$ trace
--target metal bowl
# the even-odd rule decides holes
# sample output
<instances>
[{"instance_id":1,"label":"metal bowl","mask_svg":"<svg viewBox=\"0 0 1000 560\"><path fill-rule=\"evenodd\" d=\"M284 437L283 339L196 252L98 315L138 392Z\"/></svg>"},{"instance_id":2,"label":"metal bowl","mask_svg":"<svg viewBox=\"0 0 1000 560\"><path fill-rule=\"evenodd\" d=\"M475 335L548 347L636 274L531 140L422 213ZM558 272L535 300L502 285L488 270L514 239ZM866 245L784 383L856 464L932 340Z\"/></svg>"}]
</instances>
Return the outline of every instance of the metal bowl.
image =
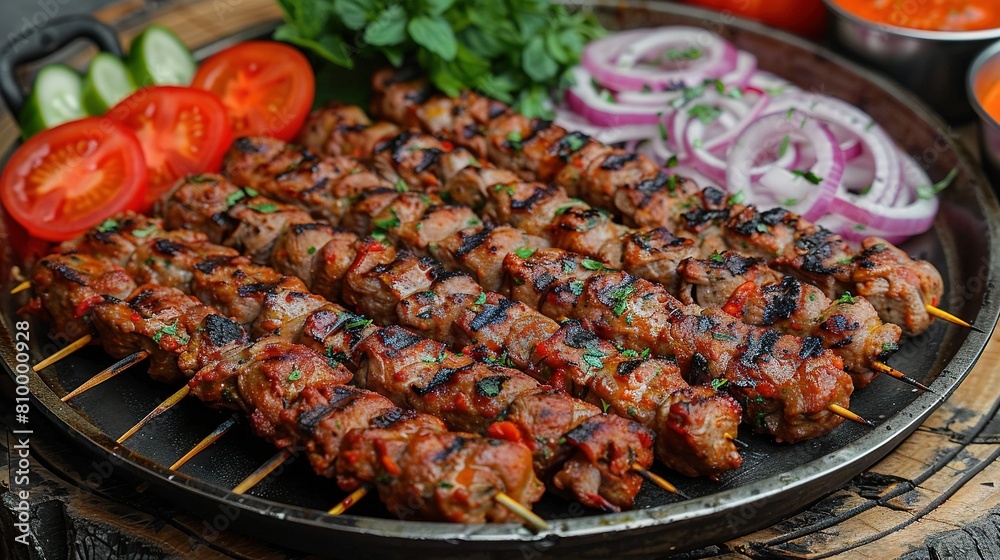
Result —
<instances>
[{"instance_id":1,"label":"metal bowl","mask_svg":"<svg viewBox=\"0 0 1000 560\"><path fill-rule=\"evenodd\" d=\"M995 186L1000 184L1000 122L986 111L980 100L980 96L986 93L986 89L993 84L1000 83L1000 42L996 42L981 53L973 62L969 70L966 84L969 102L979 116L979 131L980 145L984 166L992 178Z\"/></svg>"},{"instance_id":2,"label":"metal bowl","mask_svg":"<svg viewBox=\"0 0 1000 560\"><path fill-rule=\"evenodd\" d=\"M971 120L974 114L968 99L963 93L966 71L975 56L991 43L1000 38L1000 28L974 31L932 31L904 28L866 20L855 15L839 6L836 0L823 0L832 13L831 24L833 37L839 44L856 57L876 67L908 88L927 102L946 119L956 123Z\"/></svg>"}]
</instances>

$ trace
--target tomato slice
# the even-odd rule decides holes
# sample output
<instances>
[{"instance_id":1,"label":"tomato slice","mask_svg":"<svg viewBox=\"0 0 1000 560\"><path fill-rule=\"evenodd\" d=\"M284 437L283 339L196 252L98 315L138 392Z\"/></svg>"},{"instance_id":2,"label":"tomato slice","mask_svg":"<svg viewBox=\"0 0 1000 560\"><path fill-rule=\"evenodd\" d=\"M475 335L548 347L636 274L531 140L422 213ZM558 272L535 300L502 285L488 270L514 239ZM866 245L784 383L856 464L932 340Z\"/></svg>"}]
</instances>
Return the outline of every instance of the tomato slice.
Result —
<instances>
[{"instance_id":1,"label":"tomato slice","mask_svg":"<svg viewBox=\"0 0 1000 560\"><path fill-rule=\"evenodd\" d=\"M211 91L219 97L228 110L236 136L268 136L287 141L295 137L312 107L315 93L315 78L309 62L298 50L281 42L251 41L236 45L218 53L201 64L191 85Z\"/></svg>"},{"instance_id":2,"label":"tomato slice","mask_svg":"<svg viewBox=\"0 0 1000 560\"><path fill-rule=\"evenodd\" d=\"M179 179L190 174L219 171L225 153L232 141L232 133L225 108L215 96L201 89L175 86L154 86L138 90L111 109L106 116L118 121L133 131L141 144L148 171L148 188L142 209L146 210Z\"/></svg>"},{"instance_id":3,"label":"tomato slice","mask_svg":"<svg viewBox=\"0 0 1000 560\"><path fill-rule=\"evenodd\" d=\"M33 236L52 241L62 241L73 237L118 212L137 209L145 195L147 174L141 145L133 132L120 124L107 118L91 117L70 122L38 133L26 141L14 154L0 175L0 197L7 212Z\"/></svg>"}]
</instances>

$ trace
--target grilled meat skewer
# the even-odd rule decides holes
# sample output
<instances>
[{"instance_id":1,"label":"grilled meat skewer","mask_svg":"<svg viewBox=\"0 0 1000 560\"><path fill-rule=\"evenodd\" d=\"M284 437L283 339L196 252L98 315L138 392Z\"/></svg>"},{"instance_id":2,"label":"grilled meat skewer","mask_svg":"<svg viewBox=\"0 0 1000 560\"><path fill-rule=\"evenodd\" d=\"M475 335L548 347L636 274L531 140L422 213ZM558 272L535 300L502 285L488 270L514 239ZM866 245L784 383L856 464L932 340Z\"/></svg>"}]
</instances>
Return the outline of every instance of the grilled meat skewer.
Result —
<instances>
[{"instance_id":1,"label":"grilled meat skewer","mask_svg":"<svg viewBox=\"0 0 1000 560\"><path fill-rule=\"evenodd\" d=\"M369 339L382 335L369 321L306 291L301 282L283 277L272 269L254 264L232 249L207 243L203 234L190 231L162 232L158 220L137 216L125 216L74 243L75 250L85 246L110 261L122 262L137 276L149 275L187 290L251 327L255 336L278 335L316 348L332 359L351 363L357 372L370 371L366 364L378 362L383 374L390 363L399 376L357 375L365 386L388 393L396 402L443 414L455 429L485 431L506 413L507 421L517 426L532 449L539 473L552 479L555 487L591 506L609 509L629 508L643 481L633 467L646 468L652 463L652 433L630 421L600 414L600 409L538 385L534 380L515 370L473 362L471 358L450 354L443 345L428 341L396 349L391 359L375 355ZM250 224L234 220L244 209L234 204L231 240L273 247L287 222L302 223L293 210L253 198L245 203L259 209L260 219ZM502 377L508 380L494 394L478 392L479 380ZM271 224L262 216L272 216L281 223ZM549 414L537 416L539 410L549 410ZM465 402L465 407L448 404ZM442 359L428 361L428 356Z\"/></svg>"},{"instance_id":2,"label":"grilled meat skewer","mask_svg":"<svg viewBox=\"0 0 1000 560\"><path fill-rule=\"evenodd\" d=\"M378 394L343 385L352 377L347 370L310 349L272 335L251 343L243 327L175 288L146 284L134 288L126 299L108 295L90 301L79 318L87 317L108 353L119 358L141 349L151 355L151 374L161 382L189 378L193 393L208 405L241 409L250 419L254 432L280 448L303 447L318 474L337 478L339 486L349 491L362 484L373 484L391 511L404 504L420 518L474 523L512 520L512 513L493 499L500 491L529 506L541 496L541 485L531 470L530 451L517 444L446 431L439 419L402 410ZM98 276L82 254L72 253L47 257L48 262L64 260L80 269L64 268L59 275L46 274L52 266L41 264L34 279L40 302L56 318L69 305L80 287L122 293L134 284L125 270L109 262Z\"/></svg>"},{"instance_id":3,"label":"grilled meat skewer","mask_svg":"<svg viewBox=\"0 0 1000 560\"><path fill-rule=\"evenodd\" d=\"M558 370L578 384L593 403L613 407L622 417L637 418L660 435L657 444L658 457L667 465L686 474L714 476L739 465L740 459L732 440L739 422L739 408L732 399L708 387L691 388L681 377L676 365L665 360L625 355L612 344L583 336L577 324L571 336L561 332L558 324L538 312L494 294L487 294L468 276L451 274L405 253L399 255L381 243L349 244L343 233L336 233L325 224L293 225L274 241L277 265L285 271L299 269L311 270L325 267L327 254L337 254L339 259L354 261L338 282L343 288L332 294L383 324L401 324L467 353L495 362L506 347L507 362L548 382L551 370ZM238 187L206 176L179 184L161 204L163 214L169 216L167 225L211 230L218 221L212 217L227 212L224 201L240 191ZM457 315L478 298L491 298L504 309L501 314L490 313L491 303L480 313ZM547 367L532 351L533 346L548 344ZM581 341L586 341L589 363L580 361ZM596 355L607 357L607 367L594 368ZM408 313L414 303L425 304L416 313ZM489 354L483 352L487 337L493 343ZM576 348L564 344L565 339L579 341ZM630 362L616 371L618 362ZM311 259L315 266L300 266ZM472 342L477 348L463 348ZM397 387L392 391L406 394Z\"/></svg>"},{"instance_id":4,"label":"grilled meat skewer","mask_svg":"<svg viewBox=\"0 0 1000 560\"><path fill-rule=\"evenodd\" d=\"M488 271L500 270L503 266L495 264L504 256L504 244L490 242L494 232L482 226L473 226L434 243L426 237L427 230L450 232L436 228L421 228L428 214L436 217L434 221L451 224L451 232L460 229L464 223L459 219L447 220L439 217L452 208L460 216L468 209L442 206L434 203L428 195L416 195L412 193L398 193L393 195L398 203L383 205L383 210L372 218L372 223L381 222L380 217L391 223L391 227L385 228L384 234L399 237L407 245L425 250L447 262L459 261L460 265L471 272L477 272L482 282L484 267L478 265L484 261L493 263ZM244 141L236 144L227 161L227 168L233 176L266 190L281 193L281 189L268 185L268 180L275 183L275 178L265 171L254 175L254 162L261 166L270 157L284 158L285 152L272 141ZM823 408L808 409L807 415L821 419L819 423L794 418L789 426L796 425L794 429L786 430L773 423L757 423L755 428L773 431L779 438L793 441L825 433L840 421L839 417ZM812 356L816 340L811 340L810 352L803 353L800 361L812 361L815 371L828 371L840 386L846 382L846 391L828 392L821 396L844 402L851 391L850 380L842 371L842 364L834 363L824 366L818 365L821 357L826 354L819 346L820 356ZM772 414L775 410L786 410L796 416L804 410L799 402L789 407L781 403L781 393L773 395L779 402L767 404L768 413L773 419L781 416ZM588 310L579 310L583 315L600 316L603 310L595 308ZM402 153L412 154L421 151L419 146L403 148ZM501 278L493 277L488 279L492 286L499 286ZM477 260L469 261L464 257L474 253ZM776 379L787 379L788 373L781 373ZM753 400L764 399L762 395L755 395ZM814 406L818 399L813 399L807 403ZM806 375L808 367L797 375ZM764 365L765 369L776 366ZM810 425L813 429L802 429ZM184 221L198 220L190 218Z\"/></svg>"},{"instance_id":5,"label":"grilled meat skewer","mask_svg":"<svg viewBox=\"0 0 1000 560\"><path fill-rule=\"evenodd\" d=\"M818 287L831 299L847 291L864 296L876 307L882 320L900 325L909 336L920 333L934 321L924 306L937 304L944 288L940 273L928 262L915 260L878 238L864 241L862 253L855 253L841 237L786 211L777 209L764 212L723 200L721 205L706 204L693 182L670 177L645 156L606 146L579 132L569 132L549 122L520 116L504 105L471 92L454 99L441 95L431 95L425 80L402 81L393 70L377 73L373 79L375 113L407 126L420 127L505 168L517 171L525 180L559 183L569 194L622 216L628 223L640 227L666 227L678 236L698 239L702 258L725 249L768 260L778 268ZM884 243L890 250L879 258L886 266L867 266L865 251ZM306 125L307 142L322 134L323 120Z\"/></svg>"},{"instance_id":6,"label":"grilled meat skewer","mask_svg":"<svg viewBox=\"0 0 1000 560\"><path fill-rule=\"evenodd\" d=\"M881 361L887 358L897 346L901 331L897 325L882 324L870 303L863 298L850 297L851 306L835 305L817 288L778 274L761 262L754 267L756 274L737 284L729 283L733 289L752 280L760 297L747 298L749 285L740 292L731 291L733 301L719 301L719 293L693 302L692 297L701 292L688 290L687 281L698 281L699 265L690 258L697 254L693 241L677 237L663 229L632 229L613 223L610 216L566 195L559 187L521 181L514 173L468 162L475 158L462 149L446 150L447 146L427 135L404 133L375 145L383 148L372 154L376 166L390 177L401 154L425 163L425 172L436 171L440 179L431 186L465 205L479 208L484 217L514 226L532 235L544 237L554 245L591 256L642 277L662 283L674 294L686 301L708 307L724 306L746 322L798 335L818 337L844 360L856 387L864 387L878 374ZM324 126L333 129L326 149L346 149L360 143L358 136L366 137L367 131L360 123L367 118L355 106L321 110ZM703 194L715 200L725 198L720 190L706 189ZM835 333L825 330L829 317L840 326ZM235 176L242 179L248 174L238 170ZM709 260L719 261L721 255L713 254Z\"/></svg>"}]
</instances>

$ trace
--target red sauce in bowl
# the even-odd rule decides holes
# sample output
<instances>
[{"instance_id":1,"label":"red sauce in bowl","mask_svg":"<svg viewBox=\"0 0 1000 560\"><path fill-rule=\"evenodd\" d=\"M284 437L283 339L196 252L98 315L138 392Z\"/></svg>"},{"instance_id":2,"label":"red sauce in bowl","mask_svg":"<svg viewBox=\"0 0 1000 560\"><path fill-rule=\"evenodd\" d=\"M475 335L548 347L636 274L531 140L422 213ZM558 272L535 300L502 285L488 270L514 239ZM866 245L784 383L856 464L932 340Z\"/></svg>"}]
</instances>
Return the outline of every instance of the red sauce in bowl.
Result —
<instances>
[{"instance_id":1,"label":"red sauce in bowl","mask_svg":"<svg viewBox=\"0 0 1000 560\"><path fill-rule=\"evenodd\" d=\"M938 31L967 31L1000 28L1000 2L996 0L835 0L837 4L845 10L864 19L883 24L914 29Z\"/></svg>"}]
</instances>

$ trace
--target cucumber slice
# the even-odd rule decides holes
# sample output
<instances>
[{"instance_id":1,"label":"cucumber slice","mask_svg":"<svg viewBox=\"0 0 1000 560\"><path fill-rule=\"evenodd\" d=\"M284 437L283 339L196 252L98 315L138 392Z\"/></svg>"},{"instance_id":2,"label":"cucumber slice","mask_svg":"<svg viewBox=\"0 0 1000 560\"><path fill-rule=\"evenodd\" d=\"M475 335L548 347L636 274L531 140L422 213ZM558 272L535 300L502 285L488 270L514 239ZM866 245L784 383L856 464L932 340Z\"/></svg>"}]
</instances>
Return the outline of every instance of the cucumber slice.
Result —
<instances>
[{"instance_id":1,"label":"cucumber slice","mask_svg":"<svg viewBox=\"0 0 1000 560\"><path fill-rule=\"evenodd\" d=\"M159 25L150 25L132 43L128 62L130 71L136 85L140 87L152 85L189 85L196 71L196 64L192 54L176 35L166 27Z\"/></svg>"},{"instance_id":2,"label":"cucumber slice","mask_svg":"<svg viewBox=\"0 0 1000 560\"><path fill-rule=\"evenodd\" d=\"M62 63L45 66L36 76L32 90L21 111L19 121L23 137L27 138L40 131L73 120L86 117L82 104L82 79L79 73Z\"/></svg>"},{"instance_id":3,"label":"cucumber slice","mask_svg":"<svg viewBox=\"0 0 1000 560\"><path fill-rule=\"evenodd\" d=\"M109 53L101 52L94 56L83 81L82 90L82 100L84 108L89 115L100 116L135 90L135 86L127 67L121 59Z\"/></svg>"}]
</instances>

